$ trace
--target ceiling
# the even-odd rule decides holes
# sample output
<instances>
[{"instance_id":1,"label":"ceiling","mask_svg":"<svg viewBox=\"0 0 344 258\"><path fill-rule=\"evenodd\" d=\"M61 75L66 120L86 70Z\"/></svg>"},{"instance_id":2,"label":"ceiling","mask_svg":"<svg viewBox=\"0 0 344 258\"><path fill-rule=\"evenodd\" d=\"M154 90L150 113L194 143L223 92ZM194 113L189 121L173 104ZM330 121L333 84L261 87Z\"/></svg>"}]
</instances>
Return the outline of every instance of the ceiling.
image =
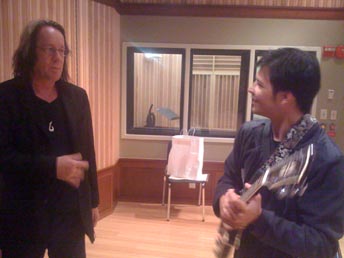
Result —
<instances>
[{"instance_id":1,"label":"ceiling","mask_svg":"<svg viewBox=\"0 0 344 258\"><path fill-rule=\"evenodd\" d=\"M150 15L173 16L194 16L217 17L234 17L257 18L280 18L303 19L343 20L344 20L344 0L94 0L111 6L115 8L120 15Z\"/></svg>"}]
</instances>

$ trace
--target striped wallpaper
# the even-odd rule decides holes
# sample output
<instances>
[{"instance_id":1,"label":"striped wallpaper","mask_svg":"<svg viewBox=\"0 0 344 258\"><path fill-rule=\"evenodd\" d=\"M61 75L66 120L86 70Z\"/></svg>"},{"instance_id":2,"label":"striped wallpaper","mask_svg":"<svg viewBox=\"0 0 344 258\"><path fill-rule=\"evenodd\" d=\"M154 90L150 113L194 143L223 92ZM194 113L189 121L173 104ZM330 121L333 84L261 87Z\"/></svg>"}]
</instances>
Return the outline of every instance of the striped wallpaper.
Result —
<instances>
[{"instance_id":1,"label":"striped wallpaper","mask_svg":"<svg viewBox=\"0 0 344 258\"><path fill-rule=\"evenodd\" d=\"M0 0L0 82L12 78L12 56L18 45L21 32L28 21L42 18L55 20L64 26L68 44L72 51L68 61L71 82L77 84L88 92L93 120L94 134L98 169L106 168L115 164L119 157L119 127L120 79L120 39L119 16L115 9L105 5L89 0Z\"/></svg>"}]
</instances>

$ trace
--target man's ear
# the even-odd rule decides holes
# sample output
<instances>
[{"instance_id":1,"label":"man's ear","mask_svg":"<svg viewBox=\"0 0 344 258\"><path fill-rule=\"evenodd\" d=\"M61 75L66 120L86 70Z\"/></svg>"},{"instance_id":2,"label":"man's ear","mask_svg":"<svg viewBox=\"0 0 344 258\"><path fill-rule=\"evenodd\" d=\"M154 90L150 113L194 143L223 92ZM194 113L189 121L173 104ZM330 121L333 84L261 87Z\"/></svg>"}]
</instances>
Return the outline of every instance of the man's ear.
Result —
<instances>
[{"instance_id":1,"label":"man's ear","mask_svg":"<svg viewBox=\"0 0 344 258\"><path fill-rule=\"evenodd\" d=\"M281 91L277 94L279 94L279 99L281 104L286 104L295 103L296 100L293 94L289 91Z\"/></svg>"}]
</instances>

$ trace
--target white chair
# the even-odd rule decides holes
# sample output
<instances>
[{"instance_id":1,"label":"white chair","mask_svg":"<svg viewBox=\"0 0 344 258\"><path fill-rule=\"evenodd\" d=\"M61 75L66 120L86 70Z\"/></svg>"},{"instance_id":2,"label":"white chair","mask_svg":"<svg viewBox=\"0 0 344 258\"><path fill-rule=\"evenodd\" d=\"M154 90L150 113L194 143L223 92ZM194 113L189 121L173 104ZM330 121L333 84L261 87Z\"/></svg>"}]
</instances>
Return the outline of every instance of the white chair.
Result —
<instances>
[{"instance_id":1,"label":"white chair","mask_svg":"<svg viewBox=\"0 0 344 258\"><path fill-rule=\"evenodd\" d=\"M178 177L171 175L169 175L167 167L169 166L167 164L165 171L163 182L163 184L162 205L165 205L165 203L166 183L168 186L168 191L167 189L168 194L167 199L167 221L171 220L170 219L171 196L172 188L172 184L179 183L185 183L189 184L192 183L199 186L198 201L198 205L202 205L202 221L205 221L205 186L209 176L208 174L198 174L196 178L192 178L192 179L185 177L179 176L183 173L179 173ZM169 160L169 155L171 148L171 141L168 146L168 155L167 159Z\"/></svg>"}]
</instances>

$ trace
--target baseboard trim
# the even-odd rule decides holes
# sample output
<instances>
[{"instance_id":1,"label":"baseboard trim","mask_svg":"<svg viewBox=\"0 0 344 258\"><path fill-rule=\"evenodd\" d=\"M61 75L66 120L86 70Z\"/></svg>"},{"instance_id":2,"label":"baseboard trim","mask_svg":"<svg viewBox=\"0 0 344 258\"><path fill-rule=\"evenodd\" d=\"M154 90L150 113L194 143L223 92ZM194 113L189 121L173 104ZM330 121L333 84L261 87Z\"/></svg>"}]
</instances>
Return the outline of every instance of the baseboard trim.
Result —
<instances>
[{"instance_id":1,"label":"baseboard trim","mask_svg":"<svg viewBox=\"0 0 344 258\"><path fill-rule=\"evenodd\" d=\"M165 160L140 159L126 158L121 158L113 165L98 171L98 183L100 199L99 209L101 218L111 214L119 201L141 202L150 203L162 203L163 178L167 161ZM218 179L223 175L224 162L215 162L205 161L203 165L203 173L209 174L209 180L206 186L206 196L205 201L207 205L211 205L214 195L215 189ZM176 184L172 186L172 203L189 204L197 204L198 189L192 189L188 184Z\"/></svg>"}]
</instances>

